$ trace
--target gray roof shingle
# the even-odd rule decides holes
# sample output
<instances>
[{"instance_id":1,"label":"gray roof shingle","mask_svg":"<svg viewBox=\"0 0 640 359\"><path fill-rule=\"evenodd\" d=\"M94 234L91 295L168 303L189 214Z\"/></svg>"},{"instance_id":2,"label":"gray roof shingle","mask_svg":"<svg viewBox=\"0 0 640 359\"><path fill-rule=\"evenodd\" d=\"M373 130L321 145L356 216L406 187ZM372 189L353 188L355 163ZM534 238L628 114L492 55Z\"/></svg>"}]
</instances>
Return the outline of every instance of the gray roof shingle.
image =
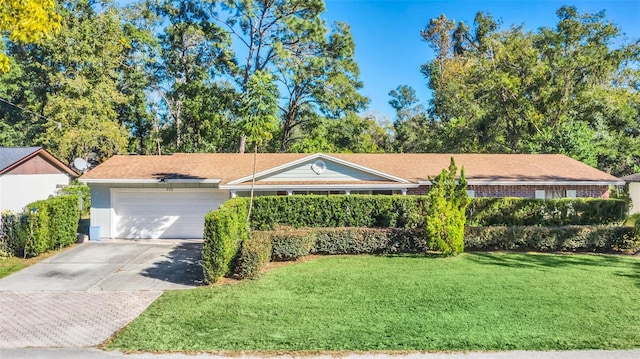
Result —
<instances>
[{"instance_id":1,"label":"gray roof shingle","mask_svg":"<svg viewBox=\"0 0 640 359\"><path fill-rule=\"evenodd\" d=\"M28 156L41 149L41 147L0 147L0 172L24 158Z\"/></svg>"}]
</instances>

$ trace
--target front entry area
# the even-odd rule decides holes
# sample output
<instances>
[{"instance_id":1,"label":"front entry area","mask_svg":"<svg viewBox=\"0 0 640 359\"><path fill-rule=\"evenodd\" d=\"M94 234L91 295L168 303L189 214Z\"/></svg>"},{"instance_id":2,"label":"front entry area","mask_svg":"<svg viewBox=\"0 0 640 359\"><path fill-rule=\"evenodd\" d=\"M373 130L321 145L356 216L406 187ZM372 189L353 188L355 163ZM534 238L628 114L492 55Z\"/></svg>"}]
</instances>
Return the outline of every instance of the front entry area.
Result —
<instances>
[{"instance_id":1,"label":"front entry area","mask_svg":"<svg viewBox=\"0 0 640 359\"><path fill-rule=\"evenodd\" d=\"M229 199L229 192L225 191L209 189L177 189L167 188L157 189L124 188L112 190L113 209L111 234L113 238L133 239L184 239L203 238L204 226L204 218L207 213L218 208L223 203Z\"/></svg>"}]
</instances>

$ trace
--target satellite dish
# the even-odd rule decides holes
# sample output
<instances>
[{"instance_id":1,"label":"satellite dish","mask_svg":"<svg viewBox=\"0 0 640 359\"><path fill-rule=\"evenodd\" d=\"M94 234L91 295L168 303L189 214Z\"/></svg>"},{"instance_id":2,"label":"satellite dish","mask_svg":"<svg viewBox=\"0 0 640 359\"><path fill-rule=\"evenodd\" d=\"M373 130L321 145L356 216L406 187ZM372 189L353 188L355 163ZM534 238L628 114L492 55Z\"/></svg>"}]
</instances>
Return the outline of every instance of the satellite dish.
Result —
<instances>
[{"instance_id":1,"label":"satellite dish","mask_svg":"<svg viewBox=\"0 0 640 359\"><path fill-rule=\"evenodd\" d=\"M81 171L85 171L89 166L87 162L87 161L82 158L75 158L73 162L75 168Z\"/></svg>"},{"instance_id":2,"label":"satellite dish","mask_svg":"<svg viewBox=\"0 0 640 359\"><path fill-rule=\"evenodd\" d=\"M326 170L327 167L324 161L320 160L316 160L311 166L311 170L318 175L319 175Z\"/></svg>"}]
</instances>

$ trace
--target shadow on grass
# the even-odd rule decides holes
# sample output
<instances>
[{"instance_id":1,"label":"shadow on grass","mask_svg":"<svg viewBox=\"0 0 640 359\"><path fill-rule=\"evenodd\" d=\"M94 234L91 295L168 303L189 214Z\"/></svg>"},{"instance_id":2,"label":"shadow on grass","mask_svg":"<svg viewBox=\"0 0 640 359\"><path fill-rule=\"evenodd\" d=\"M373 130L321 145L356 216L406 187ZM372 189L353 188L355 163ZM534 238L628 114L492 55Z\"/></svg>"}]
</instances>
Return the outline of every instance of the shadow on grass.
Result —
<instances>
[{"instance_id":1,"label":"shadow on grass","mask_svg":"<svg viewBox=\"0 0 640 359\"><path fill-rule=\"evenodd\" d=\"M143 271L144 276L164 281L178 284L198 286L204 284L204 276L201 264L202 256L202 243L193 243L185 242L175 247L172 251L167 254L163 260L155 262L151 267Z\"/></svg>"},{"instance_id":2,"label":"shadow on grass","mask_svg":"<svg viewBox=\"0 0 640 359\"><path fill-rule=\"evenodd\" d=\"M578 255L574 254L549 254L535 253L536 254L512 252L503 253L469 252L468 259L480 264L494 265L518 268L545 267L554 267L575 266L577 265L589 267L615 267L628 268L630 263L630 258L626 258L621 256L596 254L591 255L587 254Z\"/></svg>"}]
</instances>

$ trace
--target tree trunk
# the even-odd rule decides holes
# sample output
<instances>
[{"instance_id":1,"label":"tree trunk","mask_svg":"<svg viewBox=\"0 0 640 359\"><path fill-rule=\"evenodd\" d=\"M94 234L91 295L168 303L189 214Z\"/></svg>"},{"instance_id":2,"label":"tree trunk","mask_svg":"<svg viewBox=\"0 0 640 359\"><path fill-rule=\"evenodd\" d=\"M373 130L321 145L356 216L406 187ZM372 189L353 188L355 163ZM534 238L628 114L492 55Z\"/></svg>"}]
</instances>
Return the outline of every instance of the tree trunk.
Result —
<instances>
[{"instance_id":1,"label":"tree trunk","mask_svg":"<svg viewBox=\"0 0 640 359\"><path fill-rule=\"evenodd\" d=\"M239 153L243 154L244 152L245 154L246 140L247 139L246 135L242 135L239 142Z\"/></svg>"}]
</instances>

